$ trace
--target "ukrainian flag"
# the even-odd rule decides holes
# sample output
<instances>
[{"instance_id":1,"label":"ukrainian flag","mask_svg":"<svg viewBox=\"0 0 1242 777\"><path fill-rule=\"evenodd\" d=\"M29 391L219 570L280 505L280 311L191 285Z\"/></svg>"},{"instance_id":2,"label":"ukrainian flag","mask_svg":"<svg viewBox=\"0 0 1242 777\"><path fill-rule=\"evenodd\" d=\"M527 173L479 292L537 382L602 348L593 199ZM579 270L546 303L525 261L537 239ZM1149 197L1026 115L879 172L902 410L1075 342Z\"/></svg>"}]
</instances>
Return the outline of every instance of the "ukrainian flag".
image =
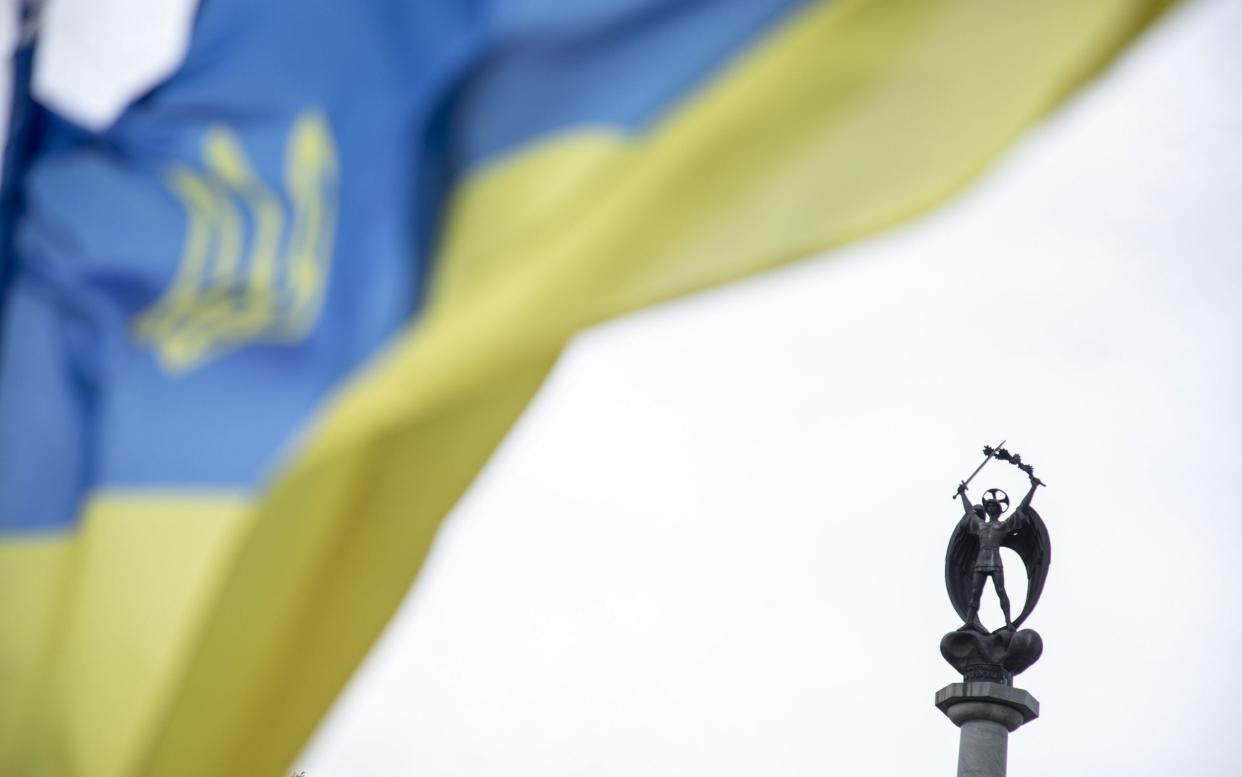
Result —
<instances>
[{"instance_id":1,"label":"ukrainian flag","mask_svg":"<svg viewBox=\"0 0 1242 777\"><path fill-rule=\"evenodd\" d=\"M6 158L0 280L0 776L13 777L280 775L415 579L440 522L527 403L573 332L600 320L821 251L907 218L941 202L1126 42L1163 4L1157 0L679 0L475 2L211 0L198 9L181 65L103 127L88 127L34 99L19 82Z\"/></svg>"}]
</instances>

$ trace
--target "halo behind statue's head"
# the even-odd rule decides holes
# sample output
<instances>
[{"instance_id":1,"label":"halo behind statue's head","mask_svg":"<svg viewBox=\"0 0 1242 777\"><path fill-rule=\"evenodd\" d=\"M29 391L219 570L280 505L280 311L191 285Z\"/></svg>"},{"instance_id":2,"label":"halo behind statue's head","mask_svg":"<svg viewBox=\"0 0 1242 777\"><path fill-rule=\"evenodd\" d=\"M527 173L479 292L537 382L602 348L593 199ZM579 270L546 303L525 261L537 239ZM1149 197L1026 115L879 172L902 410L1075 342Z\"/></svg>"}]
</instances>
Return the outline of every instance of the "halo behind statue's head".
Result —
<instances>
[{"instance_id":1,"label":"halo behind statue's head","mask_svg":"<svg viewBox=\"0 0 1242 777\"><path fill-rule=\"evenodd\" d=\"M982 498L982 506L986 514L990 515L994 518L998 517L1006 511L1010 505L1010 501L1007 493L1002 490L997 488L986 490Z\"/></svg>"}]
</instances>

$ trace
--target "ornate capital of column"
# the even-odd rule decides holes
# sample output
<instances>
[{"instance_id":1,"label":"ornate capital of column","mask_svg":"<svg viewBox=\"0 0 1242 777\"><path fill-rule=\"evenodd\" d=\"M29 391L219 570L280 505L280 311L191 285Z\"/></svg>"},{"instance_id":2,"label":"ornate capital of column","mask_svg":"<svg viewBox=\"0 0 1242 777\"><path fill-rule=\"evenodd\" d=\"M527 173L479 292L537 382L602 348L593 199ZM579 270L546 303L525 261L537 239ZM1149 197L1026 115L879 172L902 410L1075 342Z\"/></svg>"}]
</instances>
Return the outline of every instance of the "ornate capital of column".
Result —
<instances>
[{"instance_id":1,"label":"ornate capital of column","mask_svg":"<svg viewBox=\"0 0 1242 777\"><path fill-rule=\"evenodd\" d=\"M1039 702L1029 692L1006 685L990 682L965 682L950 684L936 693L935 705L959 727L968 722L978 720L992 721L1004 725L1007 730L1012 731L1039 716Z\"/></svg>"}]
</instances>

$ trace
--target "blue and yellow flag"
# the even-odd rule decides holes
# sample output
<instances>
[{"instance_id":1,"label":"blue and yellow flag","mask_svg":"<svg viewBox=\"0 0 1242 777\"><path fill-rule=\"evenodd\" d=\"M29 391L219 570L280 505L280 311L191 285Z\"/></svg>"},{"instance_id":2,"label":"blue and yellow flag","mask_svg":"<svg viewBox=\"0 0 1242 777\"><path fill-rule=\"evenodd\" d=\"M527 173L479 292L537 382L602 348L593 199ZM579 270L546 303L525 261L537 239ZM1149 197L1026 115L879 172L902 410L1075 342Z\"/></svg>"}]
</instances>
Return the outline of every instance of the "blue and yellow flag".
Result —
<instances>
[{"instance_id":1,"label":"blue and yellow flag","mask_svg":"<svg viewBox=\"0 0 1242 777\"><path fill-rule=\"evenodd\" d=\"M181 65L104 127L86 127L34 100L19 82L6 158L0 260L0 775L7 777L179 777L281 774L415 579L440 522L529 400L570 336L597 321L818 252L912 216L944 200L1137 32L1163 4L1157 0L835 0L630 0L503 2L213 0L200 4Z\"/></svg>"}]
</instances>

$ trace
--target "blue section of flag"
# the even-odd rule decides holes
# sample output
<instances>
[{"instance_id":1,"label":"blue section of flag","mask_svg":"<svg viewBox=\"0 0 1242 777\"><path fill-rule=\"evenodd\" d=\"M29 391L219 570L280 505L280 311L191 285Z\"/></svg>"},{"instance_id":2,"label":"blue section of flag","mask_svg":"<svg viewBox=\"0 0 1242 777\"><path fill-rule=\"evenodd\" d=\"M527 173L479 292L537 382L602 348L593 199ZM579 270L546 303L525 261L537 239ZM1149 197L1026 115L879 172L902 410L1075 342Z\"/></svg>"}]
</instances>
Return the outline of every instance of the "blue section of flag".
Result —
<instances>
[{"instance_id":1,"label":"blue section of flag","mask_svg":"<svg viewBox=\"0 0 1242 777\"><path fill-rule=\"evenodd\" d=\"M22 213L4 258L14 279L5 293L0 346L0 531L52 530L71 526L84 495L92 488L255 488L279 466L295 432L343 379L419 312L441 209L459 175L486 160L572 126L599 125L634 133L662 115L793 5L794 0L625 0L474 3L209 0L200 9L186 61L171 78L128 108L109 130L93 135L53 118L24 168ZM321 112L337 154L331 256L322 304L304 337L255 337L173 372L136 333L136 323L167 295L193 252L193 187L179 193L170 171L185 170L204 188L221 187L207 150L221 131L282 213L280 252L292 252L300 210L287 170L297 123L308 111ZM230 188L244 257L259 241L260 221L244 186ZM212 263L198 271L203 284L228 263L212 252ZM211 252L228 240L211 230ZM238 300L253 274L232 286Z\"/></svg>"},{"instance_id":2,"label":"blue section of flag","mask_svg":"<svg viewBox=\"0 0 1242 777\"><path fill-rule=\"evenodd\" d=\"M419 137L431 108L478 48L481 31L473 17L437 3L348 6L328 1L263 3L213 0L202 6L185 64L169 80L127 110L110 130L67 148L60 134L49 132L25 179L26 206L15 243L15 282L8 296L0 380L0 528L37 530L69 525L87 487L253 488L274 465L290 437L334 385L414 314L426 258L410 221L429 205L410 177L421 165ZM291 123L308 105L323 112L335 142L341 171L333 255L323 307L309 336L289 344L264 342L238 348L192 371L170 375L134 337L134 321L172 283L187 240L187 214L167 184L169 167L203 170L206 138L215 127L228 127L255 174L293 210L282 185ZM241 231L248 251L256 229L252 213L242 210Z\"/></svg>"},{"instance_id":3,"label":"blue section of flag","mask_svg":"<svg viewBox=\"0 0 1242 777\"><path fill-rule=\"evenodd\" d=\"M458 151L465 165L471 166L534 139L581 125L600 125L615 131L637 132L662 115L699 84L804 0L684 0L677 2L642 0L606 0L584 4L540 0L502 4L498 21L500 36L489 49L476 77L466 85L456 115Z\"/></svg>"}]
</instances>

